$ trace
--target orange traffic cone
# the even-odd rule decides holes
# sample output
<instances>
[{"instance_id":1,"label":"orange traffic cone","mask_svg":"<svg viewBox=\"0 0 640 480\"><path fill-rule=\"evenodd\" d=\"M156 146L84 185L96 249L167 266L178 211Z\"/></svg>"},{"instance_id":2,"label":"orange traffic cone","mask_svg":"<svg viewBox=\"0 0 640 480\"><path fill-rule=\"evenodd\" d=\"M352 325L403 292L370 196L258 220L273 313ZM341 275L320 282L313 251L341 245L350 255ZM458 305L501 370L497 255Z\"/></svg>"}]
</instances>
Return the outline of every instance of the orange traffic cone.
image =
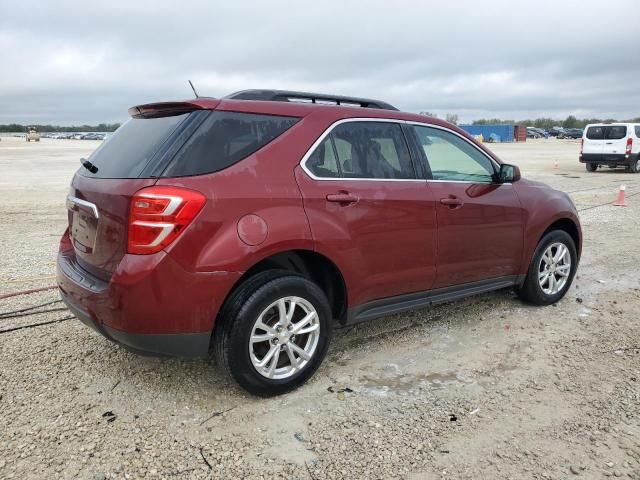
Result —
<instances>
[{"instance_id":1,"label":"orange traffic cone","mask_svg":"<svg viewBox=\"0 0 640 480\"><path fill-rule=\"evenodd\" d=\"M617 206L621 206L626 207L627 205L625 199L625 185L621 185L619 190L617 199L616 202L612 205Z\"/></svg>"},{"instance_id":2,"label":"orange traffic cone","mask_svg":"<svg viewBox=\"0 0 640 480\"><path fill-rule=\"evenodd\" d=\"M554 163L553 169L557 169L561 168L559 166L559 162L556 160Z\"/></svg>"}]
</instances>

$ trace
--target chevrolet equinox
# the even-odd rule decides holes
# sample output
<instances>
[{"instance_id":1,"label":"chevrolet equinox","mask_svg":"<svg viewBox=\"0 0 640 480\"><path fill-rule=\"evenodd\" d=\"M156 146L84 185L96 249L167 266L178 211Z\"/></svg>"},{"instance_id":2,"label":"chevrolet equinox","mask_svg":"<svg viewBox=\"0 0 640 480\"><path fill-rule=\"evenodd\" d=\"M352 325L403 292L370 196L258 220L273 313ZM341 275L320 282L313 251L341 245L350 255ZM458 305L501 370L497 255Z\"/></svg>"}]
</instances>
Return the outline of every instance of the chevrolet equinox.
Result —
<instances>
[{"instance_id":1,"label":"chevrolet equinox","mask_svg":"<svg viewBox=\"0 0 640 480\"><path fill-rule=\"evenodd\" d=\"M205 356L212 347L221 365L246 390L261 397L279 394L301 385L313 375L326 355L333 328L498 289L514 288L522 300L537 305L549 305L564 297L576 272L581 250L581 228L575 207L567 194L521 177L518 167L502 163L493 153L456 126L439 119L401 112L387 103L369 99L272 90L248 90L221 99L199 98L188 101L145 104L129 109L130 118L83 163L73 178L67 199L68 227L60 242L56 277L63 300L79 319L103 335L135 352L184 357Z\"/></svg>"}]
</instances>

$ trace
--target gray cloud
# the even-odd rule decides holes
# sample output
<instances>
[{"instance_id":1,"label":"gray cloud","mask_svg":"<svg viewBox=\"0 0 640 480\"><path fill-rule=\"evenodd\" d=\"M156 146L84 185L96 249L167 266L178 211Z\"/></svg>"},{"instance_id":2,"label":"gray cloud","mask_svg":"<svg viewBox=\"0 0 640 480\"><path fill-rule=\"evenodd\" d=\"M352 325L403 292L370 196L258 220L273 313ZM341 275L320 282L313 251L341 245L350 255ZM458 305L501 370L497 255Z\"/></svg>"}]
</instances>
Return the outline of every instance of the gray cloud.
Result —
<instances>
[{"instance_id":1,"label":"gray cloud","mask_svg":"<svg viewBox=\"0 0 640 480\"><path fill-rule=\"evenodd\" d=\"M163 1L139 2L113 0L109 2L43 2L39 5L17 1L0 16L0 123L88 123L124 120L128 106L151 101L191 97L186 80L191 78L202 95L221 96L245 88L286 88L382 98L404 110L458 113L463 120L489 116L517 118L547 116L561 118L568 115L627 118L639 115L640 95L636 84L640 77L638 16L629 14L638 8L633 0L540 2L474 1L423 2L415 1L348 0L319 2L288 1L254 2Z\"/></svg>"}]
</instances>

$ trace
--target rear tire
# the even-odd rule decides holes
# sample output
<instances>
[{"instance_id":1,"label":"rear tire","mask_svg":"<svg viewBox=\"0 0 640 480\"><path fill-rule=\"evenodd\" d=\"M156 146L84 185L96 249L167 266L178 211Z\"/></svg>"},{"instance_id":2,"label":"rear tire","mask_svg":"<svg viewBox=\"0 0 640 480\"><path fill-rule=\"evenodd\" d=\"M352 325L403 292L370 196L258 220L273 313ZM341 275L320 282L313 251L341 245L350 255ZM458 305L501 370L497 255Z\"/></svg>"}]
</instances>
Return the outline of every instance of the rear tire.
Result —
<instances>
[{"instance_id":1,"label":"rear tire","mask_svg":"<svg viewBox=\"0 0 640 480\"><path fill-rule=\"evenodd\" d=\"M639 173L640 171L640 154L639 157L634 163L633 159L632 161L627 167L627 171L631 173Z\"/></svg>"},{"instance_id":2,"label":"rear tire","mask_svg":"<svg viewBox=\"0 0 640 480\"><path fill-rule=\"evenodd\" d=\"M540 241L533 255L524 284L517 291L518 296L524 301L536 305L549 305L557 302L564 296L570 287L576 272L578 262L575 244L571 236L563 230L553 230L545 235Z\"/></svg>"},{"instance_id":3,"label":"rear tire","mask_svg":"<svg viewBox=\"0 0 640 480\"><path fill-rule=\"evenodd\" d=\"M596 171L598 167L596 163L591 162L587 162L586 165L586 170L589 172L594 172Z\"/></svg>"},{"instance_id":4,"label":"rear tire","mask_svg":"<svg viewBox=\"0 0 640 480\"><path fill-rule=\"evenodd\" d=\"M240 386L254 395L268 397L286 393L305 383L317 370L327 353L332 333L332 315L330 306L325 294L316 284L304 277L285 271L265 271L255 275L237 288L226 301L220 312L214 334L215 350L219 363Z\"/></svg>"}]
</instances>

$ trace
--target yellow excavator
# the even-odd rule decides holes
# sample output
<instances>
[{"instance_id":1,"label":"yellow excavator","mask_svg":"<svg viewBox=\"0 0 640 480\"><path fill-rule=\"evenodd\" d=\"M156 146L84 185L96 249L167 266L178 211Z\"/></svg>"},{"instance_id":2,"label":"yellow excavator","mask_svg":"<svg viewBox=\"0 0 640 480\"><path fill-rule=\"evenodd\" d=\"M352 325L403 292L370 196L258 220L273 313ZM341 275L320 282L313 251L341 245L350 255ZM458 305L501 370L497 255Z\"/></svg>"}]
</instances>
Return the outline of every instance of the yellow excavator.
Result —
<instances>
[{"instance_id":1,"label":"yellow excavator","mask_svg":"<svg viewBox=\"0 0 640 480\"><path fill-rule=\"evenodd\" d=\"M28 142L33 141L39 142L40 140L40 136L35 127L27 127L26 137L26 141Z\"/></svg>"}]
</instances>

